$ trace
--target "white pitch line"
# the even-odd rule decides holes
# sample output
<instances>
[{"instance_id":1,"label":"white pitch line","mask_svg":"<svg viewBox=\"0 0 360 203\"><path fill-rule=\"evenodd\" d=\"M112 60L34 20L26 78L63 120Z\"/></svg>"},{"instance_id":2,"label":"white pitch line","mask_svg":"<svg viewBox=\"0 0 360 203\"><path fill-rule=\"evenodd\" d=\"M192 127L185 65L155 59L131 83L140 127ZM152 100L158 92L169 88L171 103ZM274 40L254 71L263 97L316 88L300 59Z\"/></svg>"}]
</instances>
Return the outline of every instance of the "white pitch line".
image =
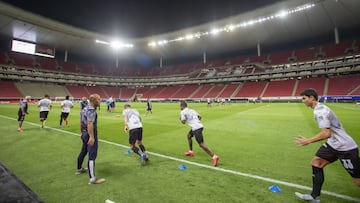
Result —
<instances>
[{"instance_id":1,"label":"white pitch line","mask_svg":"<svg viewBox=\"0 0 360 203\"><path fill-rule=\"evenodd\" d=\"M268 182L274 183L304 190L312 190L312 188L310 187L297 184L279 180L274 179L246 173L236 171L212 166L186 160L173 157L165 155L147 151L149 154L167 159L168 159L189 164L201 167L219 171L232 174L256 179ZM328 191L322 190L321 193L324 194L351 201L360 203L360 199L358 198L353 197L336 193ZM67 131L60 129L48 127L46 126L45 128L51 129L59 132L68 134L76 136L80 136L80 133L75 133ZM129 148L129 146L124 145L112 142L105 140L99 139L99 141L108 144L118 146L124 148ZM30 122L24 121L24 123L35 126L39 126L41 125ZM1 115L0 116L2 118L3 118L16 121L16 119L9 117Z\"/></svg>"}]
</instances>

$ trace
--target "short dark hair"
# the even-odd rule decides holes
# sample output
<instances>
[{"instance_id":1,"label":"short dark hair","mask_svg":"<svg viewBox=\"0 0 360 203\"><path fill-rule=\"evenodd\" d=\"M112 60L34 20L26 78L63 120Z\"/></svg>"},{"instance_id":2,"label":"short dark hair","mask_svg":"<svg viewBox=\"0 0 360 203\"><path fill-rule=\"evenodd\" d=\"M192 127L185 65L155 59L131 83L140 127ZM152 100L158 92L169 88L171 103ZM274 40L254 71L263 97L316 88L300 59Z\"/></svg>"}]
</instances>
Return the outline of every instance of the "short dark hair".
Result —
<instances>
[{"instance_id":1,"label":"short dark hair","mask_svg":"<svg viewBox=\"0 0 360 203\"><path fill-rule=\"evenodd\" d=\"M124 105L124 108L131 108L131 105L127 103Z\"/></svg>"},{"instance_id":2,"label":"short dark hair","mask_svg":"<svg viewBox=\"0 0 360 203\"><path fill-rule=\"evenodd\" d=\"M181 101L180 104L181 107L187 107L187 105L186 101Z\"/></svg>"},{"instance_id":3,"label":"short dark hair","mask_svg":"<svg viewBox=\"0 0 360 203\"><path fill-rule=\"evenodd\" d=\"M69 98L68 94L65 98L67 101Z\"/></svg>"},{"instance_id":4,"label":"short dark hair","mask_svg":"<svg viewBox=\"0 0 360 203\"><path fill-rule=\"evenodd\" d=\"M300 96L309 96L307 97L313 96L315 100L318 100L318 94L315 89L309 88L311 89L307 89L300 93Z\"/></svg>"}]
</instances>

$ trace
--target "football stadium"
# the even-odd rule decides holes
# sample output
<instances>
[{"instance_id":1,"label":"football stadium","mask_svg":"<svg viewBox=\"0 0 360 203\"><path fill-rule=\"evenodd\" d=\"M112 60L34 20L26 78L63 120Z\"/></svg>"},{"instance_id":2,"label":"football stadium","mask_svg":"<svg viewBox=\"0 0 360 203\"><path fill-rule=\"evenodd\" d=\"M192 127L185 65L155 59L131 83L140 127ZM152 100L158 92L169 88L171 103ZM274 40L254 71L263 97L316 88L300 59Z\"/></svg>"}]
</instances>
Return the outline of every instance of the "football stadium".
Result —
<instances>
[{"instance_id":1,"label":"football stadium","mask_svg":"<svg viewBox=\"0 0 360 203\"><path fill-rule=\"evenodd\" d=\"M360 160L358 152L360 141L360 0L188 1L106 1L85 3L81 1L0 1L0 143L0 202L109 202L329 202L333 203L360 202Z\"/></svg>"}]
</instances>

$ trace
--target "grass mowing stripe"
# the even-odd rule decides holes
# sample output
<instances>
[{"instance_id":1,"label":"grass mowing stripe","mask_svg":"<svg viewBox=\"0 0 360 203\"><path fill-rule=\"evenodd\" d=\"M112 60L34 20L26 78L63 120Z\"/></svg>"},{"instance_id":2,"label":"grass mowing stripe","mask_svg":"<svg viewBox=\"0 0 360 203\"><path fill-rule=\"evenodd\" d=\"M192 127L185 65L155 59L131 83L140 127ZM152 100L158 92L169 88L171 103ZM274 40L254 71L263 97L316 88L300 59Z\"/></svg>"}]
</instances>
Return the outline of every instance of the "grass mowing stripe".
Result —
<instances>
[{"instance_id":1,"label":"grass mowing stripe","mask_svg":"<svg viewBox=\"0 0 360 203\"><path fill-rule=\"evenodd\" d=\"M244 173L236 171L208 165L198 163L169 156L152 152L148 152L149 154L171 160L186 163L192 165L201 167L215 170L231 174L238 175L251 178L282 185L295 188L306 190L311 190L311 188L306 186L301 185L283 181L265 177L260 176L247 173ZM321 194L325 194L339 198L355 202L360 202L360 199L352 197L323 190ZM49 127L44 127L46 128L63 133L72 135L76 136L80 136L80 133L75 133L67 131L60 129ZM105 140L99 139L100 142L106 143L111 145L118 146L124 148L129 148L128 146L112 142ZM0 117L6 119L16 121L16 119L14 118L9 117L1 115L0 116ZM24 121L24 123L34 126L39 126L41 125L30 122Z\"/></svg>"}]
</instances>

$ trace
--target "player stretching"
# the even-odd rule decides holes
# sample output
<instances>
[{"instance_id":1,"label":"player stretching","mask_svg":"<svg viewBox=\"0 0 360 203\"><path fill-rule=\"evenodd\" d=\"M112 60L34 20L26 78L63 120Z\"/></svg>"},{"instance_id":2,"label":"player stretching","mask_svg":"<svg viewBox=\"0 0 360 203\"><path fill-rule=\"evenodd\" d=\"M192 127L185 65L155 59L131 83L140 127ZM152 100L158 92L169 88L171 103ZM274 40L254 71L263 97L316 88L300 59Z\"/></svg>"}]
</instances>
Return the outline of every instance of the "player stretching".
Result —
<instances>
[{"instance_id":1,"label":"player stretching","mask_svg":"<svg viewBox=\"0 0 360 203\"><path fill-rule=\"evenodd\" d=\"M204 143L203 134L202 135L203 127L203 126L201 122L200 123L201 117L195 110L187 108L187 104L185 101L181 101L180 105L181 111L180 115L180 119L183 124L187 123L191 128L187 136L188 138L189 147L190 151L186 152L185 155L188 156L194 156L194 152L192 150L192 137L196 136L195 137L200 147L212 157L214 166L217 166L218 164L219 157L212 152Z\"/></svg>"},{"instance_id":2,"label":"player stretching","mask_svg":"<svg viewBox=\"0 0 360 203\"><path fill-rule=\"evenodd\" d=\"M148 155L146 153L145 147L142 142L142 125L141 118L139 113L136 109L132 109L130 104L125 104L124 107L123 113L122 113L124 121L124 131L129 134L129 141L130 147L134 152L135 153L139 155L141 159L141 164L144 165L149 159L148 160ZM139 148L135 146L135 142L139 147Z\"/></svg>"},{"instance_id":3,"label":"player stretching","mask_svg":"<svg viewBox=\"0 0 360 203\"><path fill-rule=\"evenodd\" d=\"M318 93L313 89L307 89L301 93L303 103L307 106L313 108L314 117L321 131L321 132L310 138L306 138L302 136L296 137L296 143L301 146L304 146L316 142L327 139L327 142L325 143L319 148L311 162L312 168L312 179L313 185L311 194L303 194L296 192L295 194L298 198L310 202L320 203L320 198L321 188L324 181L324 175L323 168L329 164L339 159L345 169L352 177L356 185L360 187L360 160L358 151L358 147L354 140L347 134L334 112L326 106L318 102Z\"/></svg>"}]
</instances>

